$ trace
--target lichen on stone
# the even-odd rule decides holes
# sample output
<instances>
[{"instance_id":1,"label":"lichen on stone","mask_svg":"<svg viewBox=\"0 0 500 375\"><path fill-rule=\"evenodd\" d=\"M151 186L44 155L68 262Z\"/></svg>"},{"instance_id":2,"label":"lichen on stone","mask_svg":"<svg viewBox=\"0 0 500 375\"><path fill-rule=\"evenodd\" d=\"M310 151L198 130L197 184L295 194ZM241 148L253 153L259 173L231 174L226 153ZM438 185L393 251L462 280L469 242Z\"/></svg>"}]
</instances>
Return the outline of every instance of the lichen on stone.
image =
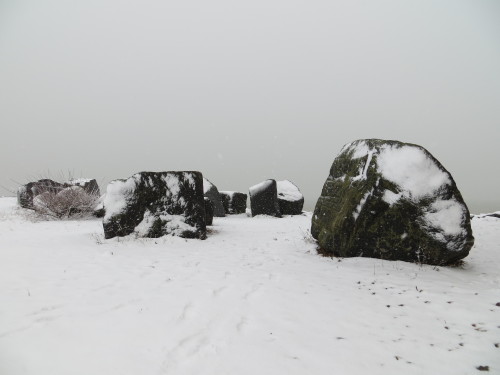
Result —
<instances>
[{"instance_id":1,"label":"lichen on stone","mask_svg":"<svg viewBox=\"0 0 500 375\"><path fill-rule=\"evenodd\" d=\"M393 141L366 139L345 145L333 163L313 215L311 233L318 241L320 251L326 254L345 257L358 256L436 264L452 263L467 256L474 241L471 228L469 211L451 175L428 151L417 145Z\"/></svg>"}]
</instances>

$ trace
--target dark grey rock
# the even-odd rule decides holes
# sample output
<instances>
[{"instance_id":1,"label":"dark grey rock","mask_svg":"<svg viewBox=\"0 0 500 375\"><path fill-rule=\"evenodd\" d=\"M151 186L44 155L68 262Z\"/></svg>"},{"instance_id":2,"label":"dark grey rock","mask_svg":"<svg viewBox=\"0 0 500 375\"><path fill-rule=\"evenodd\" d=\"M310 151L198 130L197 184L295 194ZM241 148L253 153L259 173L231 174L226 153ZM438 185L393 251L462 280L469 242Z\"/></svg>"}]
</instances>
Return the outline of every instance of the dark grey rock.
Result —
<instances>
[{"instance_id":1,"label":"dark grey rock","mask_svg":"<svg viewBox=\"0 0 500 375\"><path fill-rule=\"evenodd\" d=\"M63 190L72 186L77 186L82 188L88 194L99 196L99 187L95 179L75 179L68 182L61 183L48 179L42 179L37 181L20 186L17 193L18 203L21 207L33 209L33 199L37 196L44 193L58 194Z\"/></svg>"},{"instance_id":2,"label":"dark grey rock","mask_svg":"<svg viewBox=\"0 0 500 375\"><path fill-rule=\"evenodd\" d=\"M225 212L227 214L241 214L246 212L247 203L247 194L239 192L229 191L219 191Z\"/></svg>"},{"instance_id":3,"label":"dark grey rock","mask_svg":"<svg viewBox=\"0 0 500 375\"><path fill-rule=\"evenodd\" d=\"M205 177L203 180L204 196L208 198L212 201L213 205L213 216L218 217L225 217L225 212L221 197L219 192L216 186L207 179Z\"/></svg>"},{"instance_id":4,"label":"dark grey rock","mask_svg":"<svg viewBox=\"0 0 500 375\"><path fill-rule=\"evenodd\" d=\"M144 172L138 173L127 179L113 181L108 185L104 202L105 216L103 220L104 233L106 239L118 236L124 236L134 233L140 237L158 237L169 234L187 238L206 239L205 205L203 193L203 178L201 172L188 171L186 172Z\"/></svg>"},{"instance_id":5,"label":"dark grey rock","mask_svg":"<svg viewBox=\"0 0 500 375\"><path fill-rule=\"evenodd\" d=\"M467 256L474 242L470 222L470 213L450 173L426 150L420 146L394 141L370 139L356 141L345 146L334 161L315 208L312 220L311 234L317 241L323 254L345 257L360 256L441 265L453 263Z\"/></svg>"},{"instance_id":6,"label":"dark grey rock","mask_svg":"<svg viewBox=\"0 0 500 375\"><path fill-rule=\"evenodd\" d=\"M282 181L277 181L277 191L279 208L282 215L301 215L304 203L304 198L298 187L288 180L284 180Z\"/></svg>"},{"instance_id":7,"label":"dark grey rock","mask_svg":"<svg viewBox=\"0 0 500 375\"><path fill-rule=\"evenodd\" d=\"M204 197L205 211L205 222L207 226L211 226L213 223L214 211L214 207L213 203L208 197Z\"/></svg>"},{"instance_id":8,"label":"dark grey rock","mask_svg":"<svg viewBox=\"0 0 500 375\"><path fill-rule=\"evenodd\" d=\"M17 197L18 203L21 207L25 208L34 209L33 200L36 196L46 192L56 194L68 186L68 185L59 183L50 179L43 179L23 185L18 188Z\"/></svg>"},{"instance_id":9,"label":"dark grey rock","mask_svg":"<svg viewBox=\"0 0 500 375\"><path fill-rule=\"evenodd\" d=\"M278 201L277 188L276 180L269 179L265 181L253 186L249 188L250 203L251 207L252 216L261 215L266 215L278 217L281 217L281 214Z\"/></svg>"}]
</instances>

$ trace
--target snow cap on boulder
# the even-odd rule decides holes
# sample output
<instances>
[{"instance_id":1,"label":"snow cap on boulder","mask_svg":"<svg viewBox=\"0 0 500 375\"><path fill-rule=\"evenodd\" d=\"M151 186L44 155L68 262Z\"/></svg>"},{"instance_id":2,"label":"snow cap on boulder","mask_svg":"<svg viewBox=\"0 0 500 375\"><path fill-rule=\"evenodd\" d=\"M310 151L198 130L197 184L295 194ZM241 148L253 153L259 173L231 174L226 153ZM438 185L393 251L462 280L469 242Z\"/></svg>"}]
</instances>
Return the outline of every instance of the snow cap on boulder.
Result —
<instances>
[{"instance_id":1,"label":"snow cap on boulder","mask_svg":"<svg viewBox=\"0 0 500 375\"><path fill-rule=\"evenodd\" d=\"M281 217L280 207L278 202L277 187L276 181L273 179L269 179L264 181L249 188L250 201L251 207L252 216L261 215L266 215L278 217Z\"/></svg>"},{"instance_id":2,"label":"snow cap on boulder","mask_svg":"<svg viewBox=\"0 0 500 375\"><path fill-rule=\"evenodd\" d=\"M344 146L334 161L313 214L311 232L317 240L322 251L327 254L346 257L359 256L419 262L430 264L449 264L467 256L474 242L471 228L469 211L450 173L423 147L412 144L374 139L356 141Z\"/></svg>"},{"instance_id":3,"label":"snow cap on boulder","mask_svg":"<svg viewBox=\"0 0 500 375\"><path fill-rule=\"evenodd\" d=\"M103 221L104 233L106 239L118 236L125 236L134 232L141 237L158 237L169 234L187 238L193 238L206 239L205 206L203 192L203 178L200 172L186 171L188 172L144 172L138 173L126 179L112 181L107 187L107 191L103 202L105 213Z\"/></svg>"},{"instance_id":4,"label":"snow cap on boulder","mask_svg":"<svg viewBox=\"0 0 500 375\"><path fill-rule=\"evenodd\" d=\"M282 215L298 215L302 213L304 202L304 198L297 186L288 180L276 181L279 207L279 208Z\"/></svg>"}]
</instances>

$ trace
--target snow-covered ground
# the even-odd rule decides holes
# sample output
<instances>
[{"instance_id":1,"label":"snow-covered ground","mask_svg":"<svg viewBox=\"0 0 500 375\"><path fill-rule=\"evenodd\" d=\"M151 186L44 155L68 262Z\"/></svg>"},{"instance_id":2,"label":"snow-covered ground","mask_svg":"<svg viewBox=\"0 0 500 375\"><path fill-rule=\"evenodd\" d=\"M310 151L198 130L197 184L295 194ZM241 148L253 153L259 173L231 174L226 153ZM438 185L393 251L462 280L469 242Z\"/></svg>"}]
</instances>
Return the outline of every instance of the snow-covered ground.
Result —
<instances>
[{"instance_id":1,"label":"snow-covered ground","mask_svg":"<svg viewBox=\"0 0 500 375\"><path fill-rule=\"evenodd\" d=\"M101 221L39 221L17 207L13 198L0 198L0 375L70 375L183 374L315 374L478 374L478 366L489 366L489 373L500 373L500 284L500 219L475 217L472 222L476 243L463 266L453 268L428 266L361 258L334 259L318 256L309 237L310 215L283 218L235 216L215 219L207 240L186 240L175 237L152 239L116 238L104 241Z\"/></svg>"}]
</instances>

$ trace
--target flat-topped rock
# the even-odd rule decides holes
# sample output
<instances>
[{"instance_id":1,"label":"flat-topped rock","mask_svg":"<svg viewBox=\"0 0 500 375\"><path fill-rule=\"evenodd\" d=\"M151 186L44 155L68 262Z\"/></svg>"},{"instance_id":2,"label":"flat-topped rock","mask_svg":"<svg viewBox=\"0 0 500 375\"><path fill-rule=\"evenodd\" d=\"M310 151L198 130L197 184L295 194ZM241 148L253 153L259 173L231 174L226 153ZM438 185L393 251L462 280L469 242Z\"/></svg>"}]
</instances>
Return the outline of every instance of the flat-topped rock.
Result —
<instances>
[{"instance_id":1,"label":"flat-topped rock","mask_svg":"<svg viewBox=\"0 0 500 375\"><path fill-rule=\"evenodd\" d=\"M188 171L184 172L140 172L127 179L115 180L108 185L103 204L105 212L103 223L105 238L112 238L116 236L124 236L134 233L140 237L158 237L169 234L187 238L206 239L205 204L203 190L203 178L201 172Z\"/></svg>"},{"instance_id":2,"label":"flat-topped rock","mask_svg":"<svg viewBox=\"0 0 500 375\"><path fill-rule=\"evenodd\" d=\"M277 195L279 207L280 211L282 215L298 215L302 213L304 202L304 198L297 186L288 180L276 181L277 187Z\"/></svg>"}]
</instances>

